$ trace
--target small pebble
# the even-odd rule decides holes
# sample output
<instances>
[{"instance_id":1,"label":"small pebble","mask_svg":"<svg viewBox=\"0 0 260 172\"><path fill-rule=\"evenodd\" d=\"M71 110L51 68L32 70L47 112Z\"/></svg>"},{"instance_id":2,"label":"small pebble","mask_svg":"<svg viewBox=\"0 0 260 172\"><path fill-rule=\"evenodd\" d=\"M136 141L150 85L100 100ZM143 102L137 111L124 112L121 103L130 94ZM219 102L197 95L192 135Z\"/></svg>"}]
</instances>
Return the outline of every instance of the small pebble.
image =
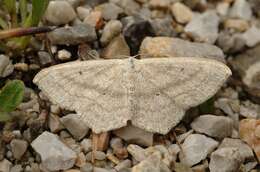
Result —
<instances>
[{"instance_id":1,"label":"small pebble","mask_svg":"<svg viewBox=\"0 0 260 172\"><path fill-rule=\"evenodd\" d=\"M9 57L4 55L0 55L0 78L5 77L9 75L13 72L14 68L14 64L13 66L12 62Z\"/></svg>"},{"instance_id":2,"label":"small pebble","mask_svg":"<svg viewBox=\"0 0 260 172\"><path fill-rule=\"evenodd\" d=\"M191 9L182 3L181 2L178 2L174 3L171 7L171 11L173 15L177 21L178 22L184 24L185 24L191 21L193 16L193 13Z\"/></svg>"},{"instance_id":3,"label":"small pebble","mask_svg":"<svg viewBox=\"0 0 260 172\"><path fill-rule=\"evenodd\" d=\"M26 141L18 139L13 139L10 144L11 146L11 148L14 158L18 160L21 159L22 155L23 156L27 149L28 145L28 143Z\"/></svg>"},{"instance_id":4,"label":"small pebble","mask_svg":"<svg viewBox=\"0 0 260 172\"><path fill-rule=\"evenodd\" d=\"M63 61L71 59L71 55L72 56L70 52L64 49L58 51L58 56L57 54L58 59Z\"/></svg>"},{"instance_id":5,"label":"small pebble","mask_svg":"<svg viewBox=\"0 0 260 172\"><path fill-rule=\"evenodd\" d=\"M104 160L106 159L106 154L104 152L100 151L95 151L94 156L96 160L101 160L99 161ZM86 154L86 159L87 161L91 161L92 159L92 153L94 152L90 152Z\"/></svg>"},{"instance_id":6,"label":"small pebble","mask_svg":"<svg viewBox=\"0 0 260 172\"><path fill-rule=\"evenodd\" d=\"M66 1L51 1L49 4L47 10L46 8L45 16L44 16L47 21L55 25L67 24L68 23L76 18L76 14L74 10L70 4Z\"/></svg>"},{"instance_id":7,"label":"small pebble","mask_svg":"<svg viewBox=\"0 0 260 172\"><path fill-rule=\"evenodd\" d=\"M105 26L103 30L102 37L101 35L100 42L101 42L103 46L108 44L112 39L118 35L119 35L122 30L122 23L118 20L110 20Z\"/></svg>"},{"instance_id":8,"label":"small pebble","mask_svg":"<svg viewBox=\"0 0 260 172\"><path fill-rule=\"evenodd\" d=\"M216 12L212 11L207 11L202 14L198 15L195 15L189 23L185 26L184 31L196 41L199 42L204 42L212 44L214 44L218 37L218 29L220 20Z\"/></svg>"}]
</instances>

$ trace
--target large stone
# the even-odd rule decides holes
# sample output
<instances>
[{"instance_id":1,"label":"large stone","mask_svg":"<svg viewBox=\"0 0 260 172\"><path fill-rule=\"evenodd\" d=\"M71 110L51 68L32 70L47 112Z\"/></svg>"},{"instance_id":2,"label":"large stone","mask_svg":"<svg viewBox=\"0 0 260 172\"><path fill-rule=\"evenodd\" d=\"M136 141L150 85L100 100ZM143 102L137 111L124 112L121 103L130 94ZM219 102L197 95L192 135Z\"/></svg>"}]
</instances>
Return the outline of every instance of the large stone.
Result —
<instances>
[{"instance_id":1,"label":"large stone","mask_svg":"<svg viewBox=\"0 0 260 172\"><path fill-rule=\"evenodd\" d=\"M182 147L182 152L180 155L180 159L182 163L189 165L187 166L192 166L198 163L206 158L208 154L209 154L218 146L218 142L214 140L213 139L200 134L192 134L187 137L181 147Z\"/></svg>"},{"instance_id":2,"label":"large stone","mask_svg":"<svg viewBox=\"0 0 260 172\"><path fill-rule=\"evenodd\" d=\"M254 154L251 148L245 143L241 140L239 139L225 138L221 143L218 148L220 149L221 148L237 148L240 154L243 158L243 159L248 160L254 160Z\"/></svg>"},{"instance_id":3,"label":"large stone","mask_svg":"<svg viewBox=\"0 0 260 172\"><path fill-rule=\"evenodd\" d=\"M31 145L37 153L39 153L41 157L41 161L44 168L51 171L64 170L71 168L74 164L77 157L75 152L68 147L58 139L57 135L53 134L49 132L45 131L32 142Z\"/></svg>"},{"instance_id":4,"label":"large stone","mask_svg":"<svg viewBox=\"0 0 260 172\"><path fill-rule=\"evenodd\" d=\"M12 62L9 57L8 57L4 55L0 55L0 78L5 77L9 75L13 72L14 68L14 64L13 66Z\"/></svg>"},{"instance_id":5,"label":"large stone","mask_svg":"<svg viewBox=\"0 0 260 172\"><path fill-rule=\"evenodd\" d=\"M28 146L28 143L26 141L17 139L13 139L10 144L12 153L13 153L14 158L18 160L21 159L21 158L26 151Z\"/></svg>"},{"instance_id":6,"label":"large stone","mask_svg":"<svg viewBox=\"0 0 260 172\"><path fill-rule=\"evenodd\" d=\"M235 0L235 1L231 9L230 8L229 16L235 18L239 18L247 20L250 20L252 16L252 10L250 4L246 1L248 0Z\"/></svg>"},{"instance_id":7,"label":"large stone","mask_svg":"<svg viewBox=\"0 0 260 172\"><path fill-rule=\"evenodd\" d=\"M88 132L89 130L88 126L84 123L77 114L69 114L61 118L61 121L62 123L68 131L72 134L75 139L79 140L83 138Z\"/></svg>"},{"instance_id":8,"label":"large stone","mask_svg":"<svg viewBox=\"0 0 260 172\"><path fill-rule=\"evenodd\" d=\"M211 154L211 159L209 165L210 172L235 172L239 171L239 169L244 160L242 156L240 154L239 150L236 148L226 147L228 148L222 148L218 149Z\"/></svg>"},{"instance_id":9,"label":"large stone","mask_svg":"<svg viewBox=\"0 0 260 172\"><path fill-rule=\"evenodd\" d=\"M230 137L232 134L233 123L231 119L229 117L210 115L203 115L198 117L191 123L191 125L192 129L200 133L206 134L209 136L221 139L221 138Z\"/></svg>"},{"instance_id":10,"label":"large stone","mask_svg":"<svg viewBox=\"0 0 260 172\"><path fill-rule=\"evenodd\" d=\"M196 41L201 42L206 42L211 44L215 44L214 43L218 37L218 30L219 22L220 20L215 11L207 11L200 15L195 15L192 19L186 26L184 29L184 31Z\"/></svg>"},{"instance_id":11,"label":"large stone","mask_svg":"<svg viewBox=\"0 0 260 172\"><path fill-rule=\"evenodd\" d=\"M0 161L0 172L9 172L11 168L12 165L13 164L6 159L4 159Z\"/></svg>"},{"instance_id":12,"label":"large stone","mask_svg":"<svg viewBox=\"0 0 260 172\"><path fill-rule=\"evenodd\" d=\"M112 132L114 133L114 134L123 139L127 142L130 143L132 143L144 146L152 146L153 144L153 133L145 131L145 130L138 128L132 125L128 125L128 126L118 129Z\"/></svg>"},{"instance_id":13,"label":"large stone","mask_svg":"<svg viewBox=\"0 0 260 172\"><path fill-rule=\"evenodd\" d=\"M140 48L140 53L142 58L149 57L147 58L154 57L203 57L215 59L223 62L225 61L224 56L224 55L221 49L213 45L208 44L204 43L195 43L184 40L178 38L164 37L146 37L143 41Z\"/></svg>"},{"instance_id":14,"label":"large stone","mask_svg":"<svg viewBox=\"0 0 260 172\"><path fill-rule=\"evenodd\" d=\"M87 24L80 24L75 26L69 27L64 27L58 28L53 31L49 33L48 32L48 37L52 43L53 44L66 45L68 44L72 45L89 42L96 40L97 36L96 35L95 28Z\"/></svg>"},{"instance_id":15,"label":"large stone","mask_svg":"<svg viewBox=\"0 0 260 172\"><path fill-rule=\"evenodd\" d=\"M259 161L260 161L260 120L252 119L244 119L240 121L239 130L239 134L241 139L247 143L254 151Z\"/></svg>"},{"instance_id":16,"label":"large stone","mask_svg":"<svg viewBox=\"0 0 260 172\"><path fill-rule=\"evenodd\" d=\"M45 16L44 16L46 20L52 24L57 25L66 24L75 19L76 18L76 14L72 6L66 1L51 1L49 4L47 10L46 8Z\"/></svg>"}]
</instances>

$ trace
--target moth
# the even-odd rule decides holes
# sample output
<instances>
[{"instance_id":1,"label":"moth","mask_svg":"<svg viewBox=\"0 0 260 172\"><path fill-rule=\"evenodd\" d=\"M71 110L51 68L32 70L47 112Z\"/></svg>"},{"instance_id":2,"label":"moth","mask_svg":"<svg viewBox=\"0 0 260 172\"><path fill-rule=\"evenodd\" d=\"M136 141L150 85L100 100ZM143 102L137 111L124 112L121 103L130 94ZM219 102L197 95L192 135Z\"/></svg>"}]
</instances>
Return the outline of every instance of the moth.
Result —
<instances>
[{"instance_id":1,"label":"moth","mask_svg":"<svg viewBox=\"0 0 260 172\"><path fill-rule=\"evenodd\" d=\"M231 74L231 70L223 63L211 59L190 57L164 58L156 58L136 59L132 57L126 59L99 60L70 62L49 67L39 72L35 77L33 81L52 102L65 109L76 111L79 116L95 133L99 133L120 128L127 125L128 120L135 126L150 132L165 134L180 122L184 115L186 110L190 108L198 105L205 101L215 94Z\"/></svg>"}]
</instances>

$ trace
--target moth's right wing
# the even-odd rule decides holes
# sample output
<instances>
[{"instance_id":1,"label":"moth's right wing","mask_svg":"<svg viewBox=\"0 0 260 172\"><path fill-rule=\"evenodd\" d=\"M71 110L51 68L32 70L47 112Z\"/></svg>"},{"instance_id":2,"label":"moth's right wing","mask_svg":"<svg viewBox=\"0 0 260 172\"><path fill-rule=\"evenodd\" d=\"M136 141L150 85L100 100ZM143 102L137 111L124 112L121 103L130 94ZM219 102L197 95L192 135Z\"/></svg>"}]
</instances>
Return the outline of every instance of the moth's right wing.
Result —
<instances>
[{"instance_id":1,"label":"moth's right wing","mask_svg":"<svg viewBox=\"0 0 260 172\"><path fill-rule=\"evenodd\" d=\"M58 104L60 107L71 110L75 110L80 116L94 132L98 133L122 127L126 125L131 116L128 109L127 93L125 72L125 60L92 60L94 61L75 62L71 62L50 67L39 72L35 77L33 81L53 103Z\"/></svg>"},{"instance_id":2,"label":"moth's right wing","mask_svg":"<svg viewBox=\"0 0 260 172\"><path fill-rule=\"evenodd\" d=\"M174 58L159 58L136 60L135 64L137 72L137 79L135 83L135 109L132 121L133 125L149 131L165 134L173 127L178 124L183 117L186 110L192 107L196 106L205 101L215 94L231 74L230 69L224 64L218 61L201 58L193 58L178 57Z\"/></svg>"}]
</instances>

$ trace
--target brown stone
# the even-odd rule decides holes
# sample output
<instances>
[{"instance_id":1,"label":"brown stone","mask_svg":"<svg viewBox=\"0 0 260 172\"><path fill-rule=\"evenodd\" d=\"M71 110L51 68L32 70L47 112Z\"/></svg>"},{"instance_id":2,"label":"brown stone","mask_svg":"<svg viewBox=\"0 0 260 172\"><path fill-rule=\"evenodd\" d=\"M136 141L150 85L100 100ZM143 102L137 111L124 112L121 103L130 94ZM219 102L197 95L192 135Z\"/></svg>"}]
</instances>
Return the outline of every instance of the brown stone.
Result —
<instances>
[{"instance_id":1,"label":"brown stone","mask_svg":"<svg viewBox=\"0 0 260 172\"><path fill-rule=\"evenodd\" d=\"M260 159L260 140L259 136L260 126L260 120L252 119L244 119L240 121L239 130L239 134L241 139L247 143L254 151L259 161Z\"/></svg>"}]
</instances>

